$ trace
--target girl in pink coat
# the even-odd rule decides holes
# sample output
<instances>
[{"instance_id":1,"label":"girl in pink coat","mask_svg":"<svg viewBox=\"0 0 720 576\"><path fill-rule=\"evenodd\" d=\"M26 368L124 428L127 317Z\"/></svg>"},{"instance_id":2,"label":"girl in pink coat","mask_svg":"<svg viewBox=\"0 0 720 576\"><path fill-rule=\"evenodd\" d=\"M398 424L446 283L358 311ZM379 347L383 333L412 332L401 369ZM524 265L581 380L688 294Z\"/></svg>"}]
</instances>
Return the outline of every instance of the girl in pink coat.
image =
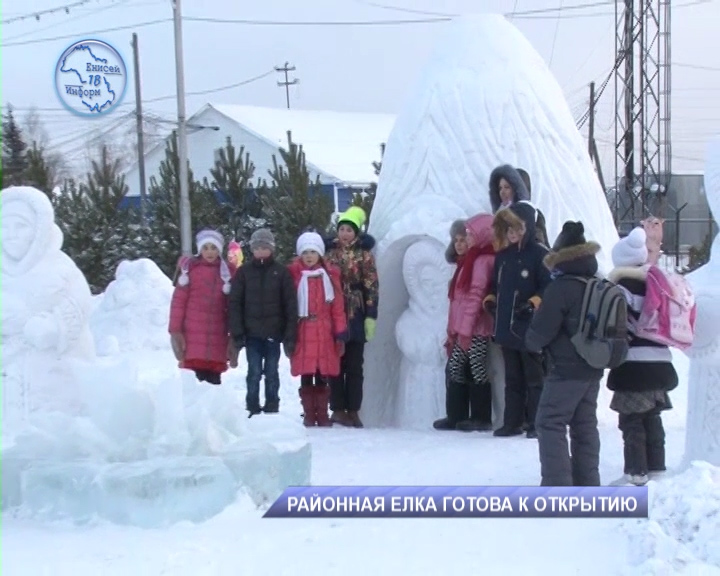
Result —
<instances>
[{"instance_id":1,"label":"girl in pink coat","mask_svg":"<svg viewBox=\"0 0 720 576\"><path fill-rule=\"evenodd\" d=\"M446 417L434 422L434 428L441 430L485 431L492 429L491 418L491 388L487 369L489 339L493 332L493 318L483 308L482 303L489 290L492 279L494 262L493 233L493 216L489 214L479 214L466 221L455 221L451 228L451 243L446 252L447 261L457 265L449 287L450 302L446 346L448 357L446 399Z\"/></svg>"},{"instance_id":2,"label":"girl in pink coat","mask_svg":"<svg viewBox=\"0 0 720 576\"><path fill-rule=\"evenodd\" d=\"M305 232L297 239L296 250L299 257L288 266L298 294L298 319L297 344L291 358L291 375L301 377L301 386L299 392L303 406L305 426L332 426L328 411L330 389L328 379L340 374L340 361L344 351L344 343L347 338L347 325L344 300L339 269L323 261L325 245L321 236L314 232Z\"/></svg>"},{"instance_id":3,"label":"girl in pink coat","mask_svg":"<svg viewBox=\"0 0 720 576\"><path fill-rule=\"evenodd\" d=\"M173 348L181 368L193 370L199 380L216 385L221 384L221 374L227 370L229 361L233 367L237 365L237 354L233 349L228 330L228 295L234 270L222 257L224 242L222 235L215 230L203 230L196 235L198 255L182 258L179 265L180 273L171 302L169 326Z\"/></svg>"}]
</instances>

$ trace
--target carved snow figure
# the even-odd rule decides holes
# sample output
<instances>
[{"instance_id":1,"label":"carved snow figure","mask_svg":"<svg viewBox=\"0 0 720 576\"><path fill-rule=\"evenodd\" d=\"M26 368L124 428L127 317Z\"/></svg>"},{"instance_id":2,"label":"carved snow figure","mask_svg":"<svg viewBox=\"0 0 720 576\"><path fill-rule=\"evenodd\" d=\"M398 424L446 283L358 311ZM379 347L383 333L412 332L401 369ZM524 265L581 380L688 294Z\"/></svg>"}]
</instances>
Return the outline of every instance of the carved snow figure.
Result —
<instances>
[{"instance_id":1,"label":"carved snow figure","mask_svg":"<svg viewBox=\"0 0 720 576\"><path fill-rule=\"evenodd\" d=\"M703 460L720 467L720 333L718 329L720 322L720 233L712 243L709 262L687 276L692 285L696 296L697 312L694 345L686 352L691 359L688 383L688 404L685 458L687 464L694 460ZM704 177L705 191L712 214L716 216L720 214L720 137L709 144Z\"/></svg>"},{"instance_id":2,"label":"carved snow figure","mask_svg":"<svg viewBox=\"0 0 720 576\"><path fill-rule=\"evenodd\" d=\"M443 346L445 332L448 302L447 297L447 279L450 269L444 257L444 246L432 239L425 239L411 245L405 253L402 270L409 297L408 307L399 318L395 329L398 346L403 356L401 364L395 419L397 425L407 428L427 428L429 423L441 416L444 412L445 384L444 366L447 359Z\"/></svg>"},{"instance_id":3,"label":"carved snow figure","mask_svg":"<svg viewBox=\"0 0 720 576\"><path fill-rule=\"evenodd\" d=\"M650 216L640 222L646 233L646 243L648 250L648 263L656 266L662 253L663 227L665 220L654 216Z\"/></svg>"},{"instance_id":4,"label":"carved snow figure","mask_svg":"<svg viewBox=\"0 0 720 576\"><path fill-rule=\"evenodd\" d=\"M95 354L92 336L87 322L92 308L92 296L85 277L68 256L61 251L63 239L62 233L54 221L54 212L50 201L42 192L30 187L10 187L0 192L2 241L1 276L2 347L3 433L14 434L35 412L56 410L68 413L76 412L81 407L72 372L74 360L92 360Z\"/></svg>"},{"instance_id":5,"label":"carved snow figure","mask_svg":"<svg viewBox=\"0 0 720 576\"><path fill-rule=\"evenodd\" d=\"M376 336L366 349L366 390L362 417L368 425L395 425L397 390L408 385L401 381L400 366L403 355L395 341L395 326L407 305L407 294L403 288L402 266L405 249L428 235L444 243L451 221L491 210L488 189L490 174L495 167L507 163L526 169L532 181L533 203L545 214L548 237L555 238L566 220L582 220L589 238L608 248L614 245L618 238L607 202L562 91L542 58L518 30L500 15L482 15L458 19L449 25L399 117L388 140L369 232L378 240L376 256L380 281L379 313ZM612 265L608 249L598 255L601 271L608 272ZM503 375L496 349L491 350L491 373ZM428 423L418 414L417 423Z\"/></svg>"}]
</instances>

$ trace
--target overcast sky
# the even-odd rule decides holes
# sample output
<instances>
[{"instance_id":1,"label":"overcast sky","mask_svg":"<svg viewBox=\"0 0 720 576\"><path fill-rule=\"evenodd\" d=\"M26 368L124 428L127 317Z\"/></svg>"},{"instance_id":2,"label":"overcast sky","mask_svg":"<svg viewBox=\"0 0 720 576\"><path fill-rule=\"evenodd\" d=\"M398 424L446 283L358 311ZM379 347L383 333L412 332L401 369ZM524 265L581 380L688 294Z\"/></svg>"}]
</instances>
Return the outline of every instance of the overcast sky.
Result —
<instances>
[{"instance_id":1,"label":"overcast sky","mask_svg":"<svg viewBox=\"0 0 720 576\"><path fill-rule=\"evenodd\" d=\"M208 91L263 75L287 60L298 69L290 76L301 81L290 89L292 108L398 113L445 23L441 21L387 25L260 25L226 21L241 20L300 22L367 22L432 19L439 16L487 12L515 13L513 21L545 59L564 90L574 117L580 117L587 107L589 81L603 82L614 61L615 24L613 3L600 0L447 0L442 3L425 0L270 0L242 3L235 0L183 0L183 16L213 20L183 22L186 92ZM54 71L59 55L74 42L92 37L107 41L119 50L132 71L131 33L138 32L141 55L141 79L146 114L166 130L176 116L173 26L171 0L91 0L80 7L71 7L80 0L2 0L2 105L13 104L20 119L31 106L37 107L49 133L51 147L77 162L84 154L84 140L99 130L118 136L132 128L134 120L128 114L134 107L133 83L129 83L123 107L96 120L78 118L62 108L54 89ZM673 92L672 96L673 172L702 171L706 139L720 132L720 35L716 34L720 16L720 0L673 0L672 27ZM207 102L285 107L285 91L275 83L283 78L275 72L240 87L187 98L188 116ZM612 82L598 104L597 135L606 170L613 172L614 94ZM70 5L69 15L61 11L22 20L18 17ZM561 7L562 11L536 12Z\"/></svg>"}]
</instances>

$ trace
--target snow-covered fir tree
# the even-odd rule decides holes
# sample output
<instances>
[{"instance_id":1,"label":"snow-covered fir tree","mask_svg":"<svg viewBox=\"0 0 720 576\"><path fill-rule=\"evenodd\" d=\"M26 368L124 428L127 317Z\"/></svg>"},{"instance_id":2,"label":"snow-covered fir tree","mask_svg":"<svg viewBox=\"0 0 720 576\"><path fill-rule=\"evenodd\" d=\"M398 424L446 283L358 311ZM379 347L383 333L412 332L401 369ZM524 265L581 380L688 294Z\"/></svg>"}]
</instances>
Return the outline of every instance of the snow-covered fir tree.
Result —
<instances>
[{"instance_id":1,"label":"snow-covered fir tree","mask_svg":"<svg viewBox=\"0 0 720 576\"><path fill-rule=\"evenodd\" d=\"M27 144L23 136L22 131L14 116L12 107L8 105L7 112L3 115L2 124L2 144L3 188L15 185L22 185L24 182L24 177L27 166Z\"/></svg>"}]
</instances>

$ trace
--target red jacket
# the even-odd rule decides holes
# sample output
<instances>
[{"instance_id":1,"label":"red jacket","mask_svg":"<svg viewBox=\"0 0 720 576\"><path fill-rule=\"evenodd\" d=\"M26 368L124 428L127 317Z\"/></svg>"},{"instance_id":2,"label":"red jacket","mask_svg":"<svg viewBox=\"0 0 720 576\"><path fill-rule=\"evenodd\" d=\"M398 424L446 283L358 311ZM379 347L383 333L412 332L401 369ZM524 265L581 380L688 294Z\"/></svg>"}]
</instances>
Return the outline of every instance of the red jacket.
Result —
<instances>
[{"instance_id":1,"label":"red jacket","mask_svg":"<svg viewBox=\"0 0 720 576\"><path fill-rule=\"evenodd\" d=\"M336 376L340 373L340 358L335 341L345 339L347 334L347 325L340 271L337 267L326 263L325 268L330 277L334 290L334 299L331 303L325 301L322 277L308 277L308 318L299 318L297 344L291 359L291 374L294 376L314 374L318 372L325 377ZM298 257L288 267L294 280L296 291L299 286L303 270L309 270Z\"/></svg>"},{"instance_id":2,"label":"red jacket","mask_svg":"<svg viewBox=\"0 0 720 576\"><path fill-rule=\"evenodd\" d=\"M467 261L466 266L472 266L472 275L469 289L464 290L459 287L455 290L454 298L450 302L448 322L448 334L469 337L475 336L490 337L493 333L493 317L485 311L482 305L484 298L488 295L493 275L494 256L490 254L483 254L478 256L473 263ZM472 236L476 246L483 247L491 247L493 238L492 215L481 214L469 219L466 224L468 234Z\"/></svg>"},{"instance_id":3,"label":"red jacket","mask_svg":"<svg viewBox=\"0 0 720 576\"><path fill-rule=\"evenodd\" d=\"M211 370L217 372L227 371L229 334L228 329L228 296L223 293L223 282L220 271L220 258L211 264L199 256L190 259L188 269L189 282L187 286L176 285L171 302L169 332L183 334L186 345L185 355L180 367L191 369ZM229 265L230 272L234 273L234 268Z\"/></svg>"}]
</instances>

